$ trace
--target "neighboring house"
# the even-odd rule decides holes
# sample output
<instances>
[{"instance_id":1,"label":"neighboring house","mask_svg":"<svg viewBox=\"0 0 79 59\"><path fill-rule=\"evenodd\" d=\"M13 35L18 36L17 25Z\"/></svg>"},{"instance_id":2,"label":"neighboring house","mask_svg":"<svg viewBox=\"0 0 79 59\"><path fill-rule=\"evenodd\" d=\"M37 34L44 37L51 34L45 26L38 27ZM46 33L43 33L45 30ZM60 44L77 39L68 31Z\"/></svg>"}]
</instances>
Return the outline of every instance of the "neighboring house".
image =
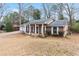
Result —
<instances>
[{"instance_id":1,"label":"neighboring house","mask_svg":"<svg viewBox=\"0 0 79 59\"><path fill-rule=\"evenodd\" d=\"M57 20L53 21L52 19L43 20L45 19L41 19L39 20L34 20L27 23L21 25L20 30L22 32L26 34L33 35L37 36L36 35L40 36L53 35L61 35L66 36L68 32L68 22L65 20Z\"/></svg>"},{"instance_id":2,"label":"neighboring house","mask_svg":"<svg viewBox=\"0 0 79 59\"><path fill-rule=\"evenodd\" d=\"M14 21L16 22L13 22L12 26L14 31L20 30L19 29L20 26L18 21Z\"/></svg>"},{"instance_id":3,"label":"neighboring house","mask_svg":"<svg viewBox=\"0 0 79 59\"><path fill-rule=\"evenodd\" d=\"M4 30L5 25L1 22L0 23L0 30Z\"/></svg>"},{"instance_id":4,"label":"neighboring house","mask_svg":"<svg viewBox=\"0 0 79 59\"><path fill-rule=\"evenodd\" d=\"M4 27L6 26L2 25L0 26L0 30L4 30Z\"/></svg>"}]
</instances>

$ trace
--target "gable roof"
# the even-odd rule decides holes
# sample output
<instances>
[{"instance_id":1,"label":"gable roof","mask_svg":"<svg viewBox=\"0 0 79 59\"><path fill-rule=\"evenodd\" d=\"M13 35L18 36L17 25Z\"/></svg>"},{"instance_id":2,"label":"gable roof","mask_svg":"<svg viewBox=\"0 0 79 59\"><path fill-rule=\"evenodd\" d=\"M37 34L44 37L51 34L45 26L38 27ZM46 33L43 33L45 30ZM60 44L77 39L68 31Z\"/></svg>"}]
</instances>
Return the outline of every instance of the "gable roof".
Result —
<instances>
[{"instance_id":1,"label":"gable roof","mask_svg":"<svg viewBox=\"0 0 79 59\"><path fill-rule=\"evenodd\" d=\"M24 25L35 24L49 24L54 20L50 19L45 20L47 19L40 19L38 20L32 20L27 23L23 24Z\"/></svg>"},{"instance_id":2,"label":"gable roof","mask_svg":"<svg viewBox=\"0 0 79 59\"><path fill-rule=\"evenodd\" d=\"M49 24L49 26L63 26L68 25L68 21L66 20L55 20L55 21Z\"/></svg>"},{"instance_id":3,"label":"gable roof","mask_svg":"<svg viewBox=\"0 0 79 59\"><path fill-rule=\"evenodd\" d=\"M38 20L33 20L28 23L31 24L48 24L52 22L54 20L50 19L45 20L47 19L40 19Z\"/></svg>"},{"instance_id":4,"label":"gable roof","mask_svg":"<svg viewBox=\"0 0 79 59\"><path fill-rule=\"evenodd\" d=\"M37 20L32 20L27 23L26 23L22 25L26 25L26 26L30 24L48 24L48 26L63 26L68 25L68 21L66 20L57 20L53 21L52 19L46 19L48 20L44 19L41 19Z\"/></svg>"}]
</instances>

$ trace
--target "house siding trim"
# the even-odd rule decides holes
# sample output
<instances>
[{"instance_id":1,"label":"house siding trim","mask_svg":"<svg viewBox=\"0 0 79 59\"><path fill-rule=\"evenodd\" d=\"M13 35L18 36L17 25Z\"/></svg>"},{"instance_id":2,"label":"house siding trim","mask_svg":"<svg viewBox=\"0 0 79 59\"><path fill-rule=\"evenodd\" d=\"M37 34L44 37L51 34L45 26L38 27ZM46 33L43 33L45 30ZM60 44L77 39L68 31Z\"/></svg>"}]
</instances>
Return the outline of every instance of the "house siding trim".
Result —
<instances>
[{"instance_id":1,"label":"house siding trim","mask_svg":"<svg viewBox=\"0 0 79 59\"><path fill-rule=\"evenodd\" d=\"M53 27L51 27L51 33L53 36Z\"/></svg>"},{"instance_id":2,"label":"house siding trim","mask_svg":"<svg viewBox=\"0 0 79 59\"><path fill-rule=\"evenodd\" d=\"M57 27L57 35L59 35L59 27Z\"/></svg>"},{"instance_id":3,"label":"house siding trim","mask_svg":"<svg viewBox=\"0 0 79 59\"><path fill-rule=\"evenodd\" d=\"M36 23L35 25L35 35L36 33Z\"/></svg>"},{"instance_id":4,"label":"house siding trim","mask_svg":"<svg viewBox=\"0 0 79 59\"><path fill-rule=\"evenodd\" d=\"M31 34L31 25L29 23L29 34Z\"/></svg>"},{"instance_id":5,"label":"house siding trim","mask_svg":"<svg viewBox=\"0 0 79 59\"><path fill-rule=\"evenodd\" d=\"M41 33L43 37L44 35L44 28L43 30L44 26L43 23L41 27Z\"/></svg>"}]
</instances>

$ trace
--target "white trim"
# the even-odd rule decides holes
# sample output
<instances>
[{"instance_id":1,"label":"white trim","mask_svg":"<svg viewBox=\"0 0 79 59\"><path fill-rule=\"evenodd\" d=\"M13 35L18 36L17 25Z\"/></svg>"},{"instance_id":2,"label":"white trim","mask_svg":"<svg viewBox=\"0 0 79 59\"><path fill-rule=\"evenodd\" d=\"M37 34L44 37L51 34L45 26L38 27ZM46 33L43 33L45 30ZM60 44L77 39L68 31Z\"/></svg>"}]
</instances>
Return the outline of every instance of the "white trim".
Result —
<instances>
[{"instance_id":1,"label":"white trim","mask_svg":"<svg viewBox=\"0 0 79 59\"><path fill-rule=\"evenodd\" d=\"M38 27L38 35L39 33L39 25Z\"/></svg>"},{"instance_id":2,"label":"white trim","mask_svg":"<svg viewBox=\"0 0 79 59\"><path fill-rule=\"evenodd\" d=\"M31 27L29 23L29 34L31 34Z\"/></svg>"},{"instance_id":3,"label":"white trim","mask_svg":"<svg viewBox=\"0 0 79 59\"><path fill-rule=\"evenodd\" d=\"M26 25L24 25L23 28L22 28L24 33L26 33Z\"/></svg>"},{"instance_id":4,"label":"white trim","mask_svg":"<svg viewBox=\"0 0 79 59\"><path fill-rule=\"evenodd\" d=\"M27 26L26 27L26 33L28 33L29 29L29 25Z\"/></svg>"},{"instance_id":5,"label":"white trim","mask_svg":"<svg viewBox=\"0 0 79 59\"><path fill-rule=\"evenodd\" d=\"M35 35L36 33L36 23L35 25Z\"/></svg>"},{"instance_id":6,"label":"white trim","mask_svg":"<svg viewBox=\"0 0 79 59\"><path fill-rule=\"evenodd\" d=\"M23 27L21 25L19 30L22 32L23 31Z\"/></svg>"},{"instance_id":7,"label":"white trim","mask_svg":"<svg viewBox=\"0 0 79 59\"><path fill-rule=\"evenodd\" d=\"M44 35L44 34L43 31L44 33L43 29L43 25L42 23L41 30L41 34Z\"/></svg>"},{"instance_id":8,"label":"white trim","mask_svg":"<svg viewBox=\"0 0 79 59\"><path fill-rule=\"evenodd\" d=\"M57 34L59 34L59 27L57 27Z\"/></svg>"},{"instance_id":9,"label":"white trim","mask_svg":"<svg viewBox=\"0 0 79 59\"><path fill-rule=\"evenodd\" d=\"M53 36L53 27L51 27L51 33Z\"/></svg>"},{"instance_id":10,"label":"white trim","mask_svg":"<svg viewBox=\"0 0 79 59\"><path fill-rule=\"evenodd\" d=\"M46 25L45 27L45 35L46 33Z\"/></svg>"}]
</instances>

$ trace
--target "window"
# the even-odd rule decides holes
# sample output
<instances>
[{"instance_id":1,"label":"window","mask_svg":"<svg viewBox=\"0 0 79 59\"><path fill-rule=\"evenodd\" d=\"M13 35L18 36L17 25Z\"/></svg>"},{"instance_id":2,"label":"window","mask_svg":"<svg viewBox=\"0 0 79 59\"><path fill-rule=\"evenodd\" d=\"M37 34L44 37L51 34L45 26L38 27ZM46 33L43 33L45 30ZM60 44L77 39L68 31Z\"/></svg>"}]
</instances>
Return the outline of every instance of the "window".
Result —
<instances>
[{"instance_id":1,"label":"window","mask_svg":"<svg viewBox=\"0 0 79 59\"><path fill-rule=\"evenodd\" d=\"M36 32L39 33L39 29L40 28L36 27Z\"/></svg>"},{"instance_id":2,"label":"window","mask_svg":"<svg viewBox=\"0 0 79 59\"><path fill-rule=\"evenodd\" d=\"M57 27L53 27L54 30L57 30Z\"/></svg>"},{"instance_id":3,"label":"window","mask_svg":"<svg viewBox=\"0 0 79 59\"><path fill-rule=\"evenodd\" d=\"M28 34L29 30L29 27L27 25L26 27L26 31Z\"/></svg>"},{"instance_id":4,"label":"window","mask_svg":"<svg viewBox=\"0 0 79 59\"><path fill-rule=\"evenodd\" d=\"M34 26L31 26L31 32L34 33Z\"/></svg>"},{"instance_id":5,"label":"window","mask_svg":"<svg viewBox=\"0 0 79 59\"><path fill-rule=\"evenodd\" d=\"M57 27L53 27L53 34L57 34Z\"/></svg>"}]
</instances>

